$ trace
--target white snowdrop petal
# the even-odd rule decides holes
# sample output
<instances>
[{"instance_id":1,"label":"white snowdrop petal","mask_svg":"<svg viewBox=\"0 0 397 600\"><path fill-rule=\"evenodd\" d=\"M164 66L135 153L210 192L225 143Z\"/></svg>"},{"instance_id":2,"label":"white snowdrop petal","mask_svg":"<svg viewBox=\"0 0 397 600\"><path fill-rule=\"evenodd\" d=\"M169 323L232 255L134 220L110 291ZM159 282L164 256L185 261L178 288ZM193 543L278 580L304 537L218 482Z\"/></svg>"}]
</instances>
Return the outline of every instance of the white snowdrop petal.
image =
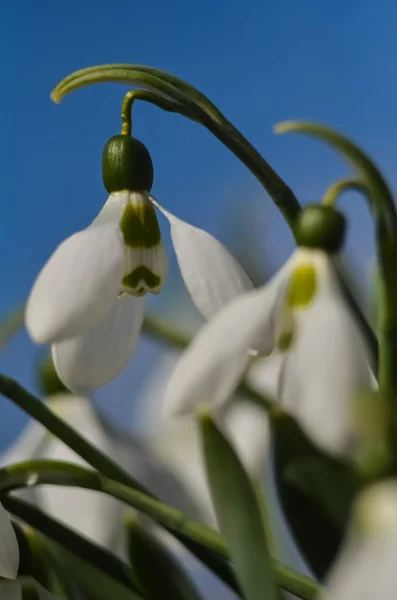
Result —
<instances>
[{"instance_id":1,"label":"white snowdrop petal","mask_svg":"<svg viewBox=\"0 0 397 600\"><path fill-rule=\"evenodd\" d=\"M57 248L36 279L28 300L26 312L26 326L32 338L39 343L49 343L69 338L89 330L96 326L110 309L118 292L123 272L124 260L122 238L119 229L112 225L101 227L94 227L77 233L68 238Z\"/></svg>"},{"instance_id":2,"label":"white snowdrop petal","mask_svg":"<svg viewBox=\"0 0 397 600\"><path fill-rule=\"evenodd\" d=\"M281 382L281 402L297 419L314 442L329 452L342 455L350 452L354 443L353 412L353 402L357 393L371 389L371 377L367 349L359 328L349 310L337 293L326 292L328 294L319 294L319 298L307 309L294 311L295 324L292 345L286 353Z\"/></svg>"},{"instance_id":3,"label":"white snowdrop petal","mask_svg":"<svg viewBox=\"0 0 397 600\"><path fill-rule=\"evenodd\" d=\"M8 515L1 503L0 504L0 576L9 579L13 579L17 576L19 565L19 548L16 536Z\"/></svg>"},{"instance_id":4,"label":"white snowdrop petal","mask_svg":"<svg viewBox=\"0 0 397 600\"><path fill-rule=\"evenodd\" d=\"M19 581L14 581L0 580L0 596L1 600L21 600L22 596L22 592L21 587Z\"/></svg>"},{"instance_id":5,"label":"white snowdrop petal","mask_svg":"<svg viewBox=\"0 0 397 600\"><path fill-rule=\"evenodd\" d=\"M248 471L256 474L263 469L267 459L270 439L269 423L268 418L264 410L250 402L244 401L235 401L226 412L224 421L226 430L229 434L242 461Z\"/></svg>"},{"instance_id":6,"label":"white snowdrop petal","mask_svg":"<svg viewBox=\"0 0 397 600\"><path fill-rule=\"evenodd\" d=\"M43 510L97 543L106 546L111 542L119 512L119 508L115 500L92 491L53 486L39 486L37 490L37 501ZM60 394L50 399L49 406L53 411L87 439L94 446L110 457L114 454L113 444L102 426L92 402L83 396ZM85 466L86 462L62 442L53 436L49 436L40 456L47 459L64 461Z\"/></svg>"},{"instance_id":7,"label":"white snowdrop petal","mask_svg":"<svg viewBox=\"0 0 397 600\"><path fill-rule=\"evenodd\" d=\"M167 387L165 403L167 412L181 415L191 413L199 403L210 403L221 406L230 396L248 365L249 359L248 351L258 336L260 330L264 344L263 349L271 351L274 345L273 311L276 298L273 286L265 286L259 290L247 293L237 298L229 304L201 329L181 357Z\"/></svg>"},{"instance_id":8,"label":"white snowdrop petal","mask_svg":"<svg viewBox=\"0 0 397 600\"><path fill-rule=\"evenodd\" d=\"M195 305L202 315L207 319L237 296L254 288L253 284L240 264L221 243L208 233L177 218L155 202L155 204L169 220L171 228L171 236L183 280Z\"/></svg>"},{"instance_id":9,"label":"white snowdrop petal","mask_svg":"<svg viewBox=\"0 0 397 600\"><path fill-rule=\"evenodd\" d=\"M397 551L397 481L389 479L367 487L358 497L355 503L352 517L348 532L340 553L327 579L323 595L321 595L320 600L373 600L394 600L397 596L397 571L395 567L395 559Z\"/></svg>"},{"instance_id":10,"label":"white snowdrop petal","mask_svg":"<svg viewBox=\"0 0 397 600\"><path fill-rule=\"evenodd\" d=\"M110 311L97 327L85 334L52 345L52 356L58 375L67 388L75 392L89 392L105 385L117 376L127 363L133 353L138 341L144 314L145 304L145 298L138 298L130 296L124 296L120 299L116 299Z\"/></svg>"},{"instance_id":11,"label":"white snowdrop petal","mask_svg":"<svg viewBox=\"0 0 397 600\"><path fill-rule=\"evenodd\" d=\"M44 441L46 434L46 430L38 421L31 419L14 442L0 455L0 467L3 467L27 460L38 456L41 447Z\"/></svg>"}]
</instances>

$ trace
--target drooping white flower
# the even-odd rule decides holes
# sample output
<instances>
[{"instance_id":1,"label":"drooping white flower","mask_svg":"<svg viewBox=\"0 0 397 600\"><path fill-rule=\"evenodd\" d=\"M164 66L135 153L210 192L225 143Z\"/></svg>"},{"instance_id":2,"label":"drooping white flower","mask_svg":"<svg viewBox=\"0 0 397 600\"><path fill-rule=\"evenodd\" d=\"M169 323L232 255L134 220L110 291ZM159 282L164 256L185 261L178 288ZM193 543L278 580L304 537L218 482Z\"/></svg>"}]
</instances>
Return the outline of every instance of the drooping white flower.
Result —
<instances>
[{"instance_id":1,"label":"drooping white flower","mask_svg":"<svg viewBox=\"0 0 397 600\"><path fill-rule=\"evenodd\" d=\"M154 205L167 217L171 226L171 236L184 281L198 310L207 318L242 292L252 288L252 284L245 272L224 246L209 234L180 220L160 206L148 192L123 190L111 193L101 212L88 228L69 237L57 248L36 279L27 304L26 315L26 326L33 340L39 343L51 343L53 358L60 377L69 389L76 392L85 392L101 387L113 379L125 366L135 349L144 315L146 293L159 293L165 281L167 269L167 259L155 211Z\"/></svg>"},{"instance_id":2,"label":"drooping white flower","mask_svg":"<svg viewBox=\"0 0 397 600\"><path fill-rule=\"evenodd\" d=\"M182 482L177 479L160 457L155 457L151 449L144 442L129 434L99 412L92 401L86 397L63 392L52 395L46 401L53 412L81 434L92 444L110 457L163 501L194 516L198 516L194 501L186 490ZM89 490L59 486L44 485L36 487L31 487L14 492L37 505L47 513L100 545L112 549L117 542L123 527L122 515L125 508L121 503L108 496ZM60 440L51 435L39 422L31 420L14 443L0 458L0 467L23 461L42 458L69 462L87 467L87 463Z\"/></svg>"},{"instance_id":3,"label":"drooping white flower","mask_svg":"<svg viewBox=\"0 0 397 600\"><path fill-rule=\"evenodd\" d=\"M325 592L321 599L336 600L394 600L397 596L397 573L396 566L397 544L397 480L386 480L378 484L374 484L362 492L355 504L352 520L345 542L325 585Z\"/></svg>"},{"instance_id":4,"label":"drooping white flower","mask_svg":"<svg viewBox=\"0 0 397 600\"><path fill-rule=\"evenodd\" d=\"M331 256L319 249L298 248L282 269L269 283L257 290L244 294L230 303L204 326L183 355L169 382L165 402L168 411L177 414L189 414L198 403L210 402L219 407L228 400L248 366L250 359L249 350L253 348L263 354L278 352L283 355L278 390L278 401L291 412L314 441L331 452L343 454L350 451L354 440L351 409L353 397L358 393L371 388L370 354L363 336L344 298Z\"/></svg>"}]
</instances>

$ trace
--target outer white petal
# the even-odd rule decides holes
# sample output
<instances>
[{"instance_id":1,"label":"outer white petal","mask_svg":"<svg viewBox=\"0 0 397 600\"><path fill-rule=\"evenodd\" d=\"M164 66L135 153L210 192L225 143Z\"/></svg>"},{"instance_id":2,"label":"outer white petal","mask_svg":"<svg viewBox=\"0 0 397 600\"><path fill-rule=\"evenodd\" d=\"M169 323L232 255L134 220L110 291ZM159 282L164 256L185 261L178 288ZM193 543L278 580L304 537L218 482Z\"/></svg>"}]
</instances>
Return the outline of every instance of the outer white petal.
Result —
<instances>
[{"instance_id":1,"label":"outer white petal","mask_svg":"<svg viewBox=\"0 0 397 600\"><path fill-rule=\"evenodd\" d=\"M360 496L356 504L352 522L342 549L326 583L325 592L318 600L395 600L397 596L397 571L396 566L397 544L397 483L393 481L385 481L365 490ZM364 501L367 505L364 510L370 510L369 514L360 516L368 519L369 523L354 522L357 518L357 507L361 511L365 507L360 505Z\"/></svg>"},{"instance_id":2,"label":"outer white petal","mask_svg":"<svg viewBox=\"0 0 397 600\"><path fill-rule=\"evenodd\" d=\"M91 491L53 486L41 486L36 489L38 504L48 513L99 544L108 545L111 541L119 514L119 507L116 501L103 495ZM94 446L109 456L114 455L114 446L97 416L95 408L90 400L82 396L76 396L65 394L61 394L51 398L49 405L52 410L86 438ZM40 454L41 458L66 461L86 466L86 462L62 442L53 436L49 436Z\"/></svg>"},{"instance_id":3,"label":"outer white petal","mask_svg":"<svg viewBox=\"0 0 397 600\"><path fill-rule=\"evenodd\" d=\"M31 336L38 343L48 343L65 339L92 329L109 311L119 290L123 272L124 254L121 232L113 225L93 227L77 233L65 240L55 251L38 276L29 297L26 312L26 325Z\"/></svg>"},{"instance_id":4,"label":"outer white petal","mask_svg":"<svg viewBox=\"0 0 397 600\"><path fill-rule=\"evenodd\" d=\"M206 232L179 219L167 211L155 201L155 205L160 209L170 222L171 230L171 236L178 262L184 282L195 305L204 317L208 318L236 297L246 291L253 289L253 284L239 263L218 240Z\"/></svg>"},{"instance_id":5,"label":"outer white petal","mask_svg":"<svg viewBox=\"0 0 397 600\"><path fill-rule=\"evenodd\" d=\"M325 275L324 280L319 282L320 288L318 296L310 307L294 311L294 335L291 348L286 352L283 372L281 378L281 402L297 419L315 443L332 453L344 455L350 452L355 441L353 422L353 402L357 393L371 389L372 385L369 363L370 360L365 341L354 318L344 300L333 277L332 268L328 265L330 269Z\"/></svg>"},{"instance_id":6,"label":"outer white petal","mask_svg":"<svg viewBox=\"0 0 397 600\"><path fill-rule=\"evenodd\" d=\"M237 298L229 304L201 329L182 356L171 378L167 389L165 403L167 412L181 415L190 413L200 403L211 403L216 406L220 406L230 397L247 366L250 359L248 351L257 340L261 338L263 351L270 353L274 346L274 311L280 287L273 282L256 291L247 293Z\"/></svg>"},{"instance_id":7,"label":"outer white petal","mask_svg":"<svg viewBox=\"0 0 397 600\"><path fill-rule=\"evenodd\" d=\"M0 596L1 600L21 600L22 596L21 586L18 581L12 581L0 580Z\"/></svg>"},{"instance_id":8,"label":"outer white petal","mask_svg":"<svg viewBox=\"0 0 397 600\"><path fill-rule=\"evenodd\" d=\"M0 576L9 579L14 579L17 575L19 564L19 548L16 536L8 515L1 503L0 504Z\"/></svg>"},{"instance_id":9,"label":"outer white petal","mask_svg":"<svg viewBox=\"0 0 397 600\"><path fill-rule=\"evenodd\" d=\"M145 304L145 298L124 296L120 299L116 299L111 310L96 328L82 335L52 345L52 355L56 369L62 382L73 392L87 392L102 387L115 378L128 362L137 344L144 314Z\"/></svg>"},{"instance_id":10,"label":"outer white petal","mask_svg":"<svg viewBox=\"0 0 397 600\"><path fill-rule=\"evenodd\" d=\"M7 448L5 452L0 455L0 467L2 467L31 459L37 457L46 435L46 431L44 427L34 419L31 419L10 447Z\"/></svg>"},{"instance_id":11,"label":"outer white petal","mask_svg":"<svg viewBox=\"0 0 397 600\"><path fill-rule=\"evenodd\" d=\"M268 456L270 437L269 424L267 416L264 410L260 407L246 401L237 401L230 406L225 415L225 427L233 441L239 455L247 470L256 474L263 468Z\"/></svg>"}]
</instances>

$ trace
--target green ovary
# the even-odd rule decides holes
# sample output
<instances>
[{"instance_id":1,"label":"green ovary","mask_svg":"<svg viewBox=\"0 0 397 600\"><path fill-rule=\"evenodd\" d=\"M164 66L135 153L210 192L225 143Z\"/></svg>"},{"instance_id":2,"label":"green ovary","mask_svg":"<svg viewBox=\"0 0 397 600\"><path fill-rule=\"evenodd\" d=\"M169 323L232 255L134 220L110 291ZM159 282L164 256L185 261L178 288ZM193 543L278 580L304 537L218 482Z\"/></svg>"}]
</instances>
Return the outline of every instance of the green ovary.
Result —
<instances>
[{"instance_id":1,"label":"green ovary","mask_svg":"<svg viewBox=\"0 0 397 600\"><path fill-rule=\"evenodd\" d=\"M311 263L298 265L292 272L286 294L286 303L289 308L307 308L312 303L317 291L317 274L315 268Z\"/></svg>"}]
</instances>

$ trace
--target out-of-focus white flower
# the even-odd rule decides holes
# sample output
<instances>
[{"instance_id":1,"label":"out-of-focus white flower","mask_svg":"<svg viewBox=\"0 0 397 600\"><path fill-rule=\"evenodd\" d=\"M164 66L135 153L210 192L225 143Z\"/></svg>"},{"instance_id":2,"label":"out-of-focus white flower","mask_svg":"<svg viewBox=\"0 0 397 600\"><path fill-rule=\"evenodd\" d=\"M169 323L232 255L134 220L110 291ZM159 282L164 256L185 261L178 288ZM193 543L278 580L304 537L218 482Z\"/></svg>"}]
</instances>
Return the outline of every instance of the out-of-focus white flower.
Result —
<instances>
[{"instance_id":1,"label":"out-of-focus white flower","mask_svg":"<svg viewBox=\"0 0 397 600\"><path fill-rule=\"evenodd\" d=\"M397 544L397 480L388 480L371 486L363 491L358 498L355 505L351 524L343 547L326 583L324 596L320 599L337 600L395 600L397 596L397 571L396 566Z\"/></svg>"},{"instance_id":2,"label":"out-of-focus white flower","mask_svg":"<svg viewBox=\"0 0 397 600\"><path fill-rule=\"evenodd\" d=\"M196 504L185 490L183 485L159 458L158 460L145 444L122 430L99 413L90 399L65 392L52 395L48 400L49 407L60 417L80 433L96 447L113 459L145 486L164 501L181 510L185 510L193 516L197 515ZM51 486L38 486L16 492L37 504L49 514L101 545L111 547L118 542L123 525L122 516L125 507L114 499L93 491L74 488ZM30 459L43 458L65 461L87 466L84 460L62 442L53 436L36 421L32 421L24 430L16 441L0 459L0 464L3 466Z\"/></svg>"},{"instance_id":3,"label":"out-of-focus white flower","mask_svg":"<svg viewBox=\"0 0 397 600\"><path fill-rule=\"evenodd\" d=\"M276 352L283 354L277 397L281 404L292 413L315 442L330 452L344 454L350 450L353 440L351 401L357 393L371 388L370 354L362 334L344 298L331 257L323 251L316 249L299 248L276 276L262 288L242 295L216 314L212 320L203 327L182 356L170 380L166 393L165 404L168 412L181 415L191 413L199 403L209 403L221 407L231 396L250 361L249 349L254 349L264 355Z\"/></svg>"},{"instance_id":4,"label":"out-of-focus white flower","mask_svg":"<svg viewBox=\"0 0 397 600\"><path fill-rule=\"evenodd\" d=\"M40 600L56 600L56 597L43 587L31 577L27 577L23 576L13 581L0 581L0 594L1 600L23 600L24 597L32 597L32 595L24 596L22 592L26 592L30 588L35 592L35 596Z\"/></svg>"},{"instance_id":5,"label":"out-of-focus white flower","mask_svg":"<svg viewBox=\"0 0 397 600\"><path fill-rule=\"evenodd\" d=\"M0 578L15 579L17 576L19 565L19 548L17 538L8 515L1 503L0 504Z\"/></svg>"},{"instance_id":6,"label":"out-of-focus white flower","mask_svg":"<svg viewBox=\"0 0 397 600\"><path fill-rule=\"evenodd\" d=\"M136 346L145 310L145 297L146 292L159 293L166 277L167 260L153 204L157 206L170 222L172 240L184 281L198 309L207 318L240 293L252 288L252 284L241 266L217 240L207 233L182 221L164 209L146 191L132 192L126 190L112 193L98 216L88 228L69 237L56 250L38 276L29 297L26 312L26 324L31 337L38 343L52 343L52 356L60 378L69 389L76 392L85 392L101 387L110 381L124 368Z\"/></svg>"}]
</instances>

